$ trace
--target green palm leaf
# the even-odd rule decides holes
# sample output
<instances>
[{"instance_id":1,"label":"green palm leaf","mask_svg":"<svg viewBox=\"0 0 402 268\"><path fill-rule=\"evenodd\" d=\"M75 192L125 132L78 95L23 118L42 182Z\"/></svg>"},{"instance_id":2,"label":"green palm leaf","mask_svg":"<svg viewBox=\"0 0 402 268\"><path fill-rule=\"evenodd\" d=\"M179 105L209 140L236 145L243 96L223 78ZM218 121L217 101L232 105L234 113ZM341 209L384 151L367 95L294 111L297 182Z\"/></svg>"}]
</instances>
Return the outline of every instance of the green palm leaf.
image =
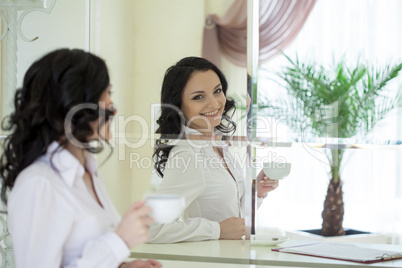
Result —
<instances>
[{"instance_id":1,"label":"green palm leaf","mask_svg":"<svg viewBox=\"0 0 402 268\"><path fill-rule=\"evenodd\" d=\"M281 114L286 116L288 126L297 133L307 132L318 137L330 136L340 138L348 138L367 133L391 110L400 102L401 98L398 90L386 88L389 82L397 77L402 68L402 63L394 66L386 66L377 70L360 63L352 68L347 66L343 59L331 69L314 63L301 63L297 57L293 60L286 56L290 64L278 75L280 83L286 91L287 95L278 95L274 100L263 99L258 102L258 112L271 116ZM342 149L327 155L331 168L332 177L335 181L339 176L340 164L343 154ZM328 124L337 124L337 129L332 133L328 133ZM333 159L336 155L337 159Z\"/></svg>"}]
</instances>

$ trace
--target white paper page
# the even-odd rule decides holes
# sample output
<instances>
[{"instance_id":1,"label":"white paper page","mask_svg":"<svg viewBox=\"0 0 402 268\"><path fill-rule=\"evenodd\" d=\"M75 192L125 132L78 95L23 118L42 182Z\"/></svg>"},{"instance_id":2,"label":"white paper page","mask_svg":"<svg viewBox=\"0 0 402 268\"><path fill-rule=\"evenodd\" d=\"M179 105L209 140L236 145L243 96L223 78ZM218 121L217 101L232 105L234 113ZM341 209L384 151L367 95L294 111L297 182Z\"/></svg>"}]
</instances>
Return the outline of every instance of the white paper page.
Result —
<instances>
[{"instance_id":1,"label":"white paper page","mask_svg":"<svg viewBox=\"0 0 402 268\"><path fill-rule=\"evenodd\" d=\"M364 262L378 260L383 258L383 256L402 255L402 252L386 251L384 250L367 248L349 244L331 243L319 243L315 244L297 247L292 247L281 249L280 252L295 253L305 254L310 255L340 259L359 261L363 261Z\"/></svg>"}]
</instances>

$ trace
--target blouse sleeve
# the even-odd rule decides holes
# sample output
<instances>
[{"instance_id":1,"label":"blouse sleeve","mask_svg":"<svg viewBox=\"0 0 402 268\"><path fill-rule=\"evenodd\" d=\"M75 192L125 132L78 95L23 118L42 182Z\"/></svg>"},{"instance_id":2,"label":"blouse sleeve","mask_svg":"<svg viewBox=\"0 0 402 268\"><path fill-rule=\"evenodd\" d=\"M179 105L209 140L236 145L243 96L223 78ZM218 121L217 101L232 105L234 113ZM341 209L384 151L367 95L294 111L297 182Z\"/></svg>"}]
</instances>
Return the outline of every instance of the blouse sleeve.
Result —
<instances>
[{"instance_id":1,"label":"blouse sleeve","mask_svg":"<svg viewBox=\"0 0 402 268\"><path fill-rule=\"evenodd\" d=\"M30 177L25 179L21 185L12 191L8 204L8 222L11 235L12 235L16 267L40 267L44 268L51 267L116 267L129 256L129 250L120 237L114 232L107 233L87 242L84 246L78 259L74 259L67 264L63 263L63 259L69 256L63 256L63 249L65 244L74 225L74 214L73 207L68 205L65 199L60 198L60 194L58 189L51 185L47 178L41 177Z\"/></svg>"},{"instance_id":2,"label":"blouse sleeve","mask_svg":"<svg viewBox=\"0 0 402 268\"><path fill-rule=\"evenodd\" d=\"M172 150L164 172L164 176L156 194L174 194L181 195L185 200L185 209L201 195L205 189L205 177L203 168L204 164L204 158L201 153L197 153L191 148L183 147L179 149L175 147ZM220 235L220 226L218 222L211 221L204 218L188 218L182 212L182 219L169 224L153 224L150 229L148 243L171 243L183 241L199 241L204 240L219 239Z\"/></svg>"}]
</instances>

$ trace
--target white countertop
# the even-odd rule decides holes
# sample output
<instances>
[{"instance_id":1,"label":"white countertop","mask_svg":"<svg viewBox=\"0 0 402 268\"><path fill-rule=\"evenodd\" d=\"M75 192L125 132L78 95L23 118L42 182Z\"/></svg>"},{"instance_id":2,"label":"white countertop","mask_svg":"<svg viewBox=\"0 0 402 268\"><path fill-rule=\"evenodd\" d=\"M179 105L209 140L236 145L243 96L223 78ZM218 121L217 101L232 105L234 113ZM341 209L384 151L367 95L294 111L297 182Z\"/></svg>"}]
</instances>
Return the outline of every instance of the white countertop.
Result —
<instances>
[{"instance_id":1,"label":"white countertop","mask_svg":"<svg viewBox=\"0 0 402 268\"><path fill-rule=\"evenodd\" d=\"M391 268L402 267L402 259L382 262L371 264L365 264L307 256L272 251L271 249L277 247L289 246L312 243L310 241L290 240L277 246L250 246L250 241L246 240L211 240L213 241L191 242L186 242L170 244L144 244L133 249L131 256L133 258L152 258L165 261L177 261L192 262L191 267L197 262L220 264L239 264L238 268L243 268L242 264L246 267L255 267L265 267L285 266L298 267L321 267L319 268L332 267L386 267ZM365 247L397 251L402 251L402 245L374 244L357 244ZM214 266L208 265L208 267L226 267L225 265L221 266Z\"/></svg>"},{"instance_id":2,"label":"white countertop","mask_svg":"<svg viewBox=\"0 0 402 268\"><path fill-rule=\"evenodd\" d=\"M163 268L190 268L188 267L195 268L207 268L205 267L212 268L276 268L280 267L283 268L289 268L291 267L279 266L270 266L262 265L242 264L222 263L200 262L196 262L172 260L159 260L161 263Z\"/></svg>"},{"instance_id":3,"label":"white countertop","mask_svg":"<svg viewBox=\"0 0 402 268\"><path fill-rule=\"evenodd\" d=\"M279 265L283 264L291 266L318 267L322 268L329 267L375 267L402 268L402 259L368 264L357 263L349 261L343 261L324 258L308 256L273 251L270 249L281 247L292 246L304 244L310 244L314 241L289 240L277 246L252 246L250 252L250 259L252 264L271 265ZM402 245L376 244L362 244L354 243L357 245L364 247L396 251L402 252Z\"/></svg>"},{"instance_id":4,"label":"white countertop","mask_svg":"<svg viewBox=\"0 0 402 268\"><path fill-rule=\"evenodd\" d=\"M249 241L241 240L210 240L212 241L190 242L185 242L169 244L143 244L133 249L132 252L131 257L144 258L150 258L170 260L201 261L225 263L249 264L250 254L250 245Z\"/></svg>"}]
</instances>

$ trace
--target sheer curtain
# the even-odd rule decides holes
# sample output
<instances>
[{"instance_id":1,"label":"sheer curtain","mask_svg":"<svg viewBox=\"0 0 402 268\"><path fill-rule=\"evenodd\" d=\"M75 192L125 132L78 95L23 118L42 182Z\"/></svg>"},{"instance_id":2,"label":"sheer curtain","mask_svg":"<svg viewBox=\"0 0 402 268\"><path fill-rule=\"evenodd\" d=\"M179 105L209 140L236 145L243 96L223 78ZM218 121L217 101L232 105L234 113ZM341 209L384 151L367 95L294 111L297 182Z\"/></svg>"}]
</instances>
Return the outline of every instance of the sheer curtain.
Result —
<instances>
[{"instance_id":1,"label":"sheer curtain","mask_svg":"<svg viewBox=\"0 0 402 268\"><path fill-rule=\"evenodd\" d=\"M312 61L326 65L331 65L342 58L350 65L358 61L381 67L388 63L393 64L402 62L402 1L398 0L318 0L305 25L291 45L283 53L294 59L297 53L300 61ZM402 244L402 158L401 145L392 149L379 148L375 149L350 149L346 154L342 172L345 208L344 227L379 233L387 234L391 243ZM261 228L270 227L278 227L286 230L315 229L321 228L321 214L329 178L329 168L321 150L307 147L301 144L294 144L291 149L292 170L289 176L280 182L280 187L271 193L258 212L257 226ZM368 137L373 141L402 140L402 108L394 110L369 133ZM283 93L272 80L272 73L280 71L281 67L288 63L284 56L278 56L262 66L259 76L259 91L262 96L271 97ZM279 127L269 130L279 136L289 131L285 125L273 123ZM401 91L402 73L399 77L388 85L396 91ZM269 154L270 149L259 149L258 156L262 157Z\"/></svg>"},{"instance_id":2,"label":"sheer curtain","mask_svg":"<svg viewBox=\"0 0 402 268\"><path fill-rule=\"evenodd\" d=\"M277 54L290 44L300 31L309 15L315 4L316 0L260 0L259 33L259 62L262 63L267 61ZM222 18L212 14L207 17L204 31L202 51L202 56L219 66L220 62L219 57L219 52L226 56L230 61L239 66L246 67L247 59L247 0L235 0L228 10Z\"/></svg>"}]
</instances>

